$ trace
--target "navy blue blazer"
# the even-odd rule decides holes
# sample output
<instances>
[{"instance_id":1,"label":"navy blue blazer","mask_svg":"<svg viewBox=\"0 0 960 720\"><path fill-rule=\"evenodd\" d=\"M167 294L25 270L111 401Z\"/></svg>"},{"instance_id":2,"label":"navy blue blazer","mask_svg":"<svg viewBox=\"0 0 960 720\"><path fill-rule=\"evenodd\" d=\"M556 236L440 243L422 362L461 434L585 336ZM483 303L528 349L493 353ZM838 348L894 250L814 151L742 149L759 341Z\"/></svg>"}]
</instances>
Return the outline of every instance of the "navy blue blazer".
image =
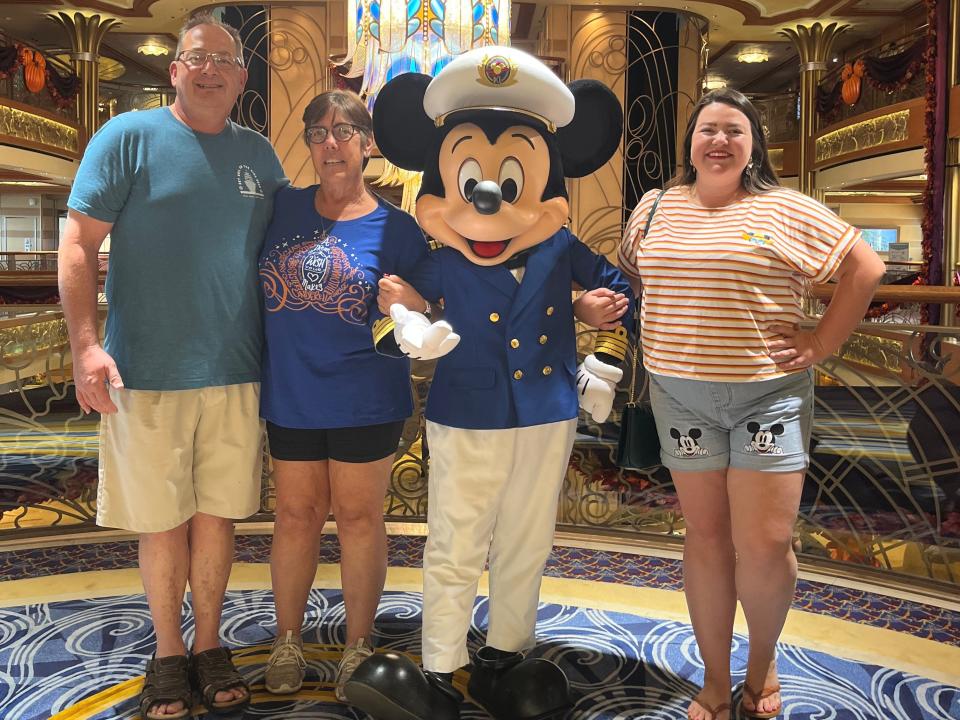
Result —
<instances>
[{"instance_id":1,"label":"navy blue blazer","mask_svg":"<svg viewBox=\"0 0 960 720\"><path fill-rule=\"evenodd\" d=\"M407 280L429 301L444 300L444 317L461 337L459 345L449 354L439 359L430 389L425 414L427 419L447 426L468 429L501 429L531 426L571 419L579 414L575 382L577 359L571 288L574 281L586 289L607 288L628 295L631 305L624 318L632 317L634 297L626 277L603 257L596 254L565 228L531 250L520 284L505 266L477 266L456 250L445 246L430 253Z\"/></svg>"}]
</instances>

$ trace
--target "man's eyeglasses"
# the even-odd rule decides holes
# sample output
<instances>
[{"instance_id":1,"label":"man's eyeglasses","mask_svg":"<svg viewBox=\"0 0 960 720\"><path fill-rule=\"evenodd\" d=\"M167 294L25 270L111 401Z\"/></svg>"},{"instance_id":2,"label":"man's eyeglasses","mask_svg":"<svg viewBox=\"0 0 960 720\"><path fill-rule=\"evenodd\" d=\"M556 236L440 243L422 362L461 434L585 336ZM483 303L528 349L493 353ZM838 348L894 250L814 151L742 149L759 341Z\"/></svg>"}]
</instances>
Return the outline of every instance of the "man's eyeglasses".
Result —
<instances>
[{"instance_id":1,"label":"man's eyeglasses","mask_svg":"<svg viewBox=\"0 0 960 720\"><path fill-rule=\"evenodd\" d=\"M241 60L235 56L229 53L213 52L208 52L196 50L188 50L180 53L177 59L193 69L204 67L209 59L217 68L225 69L242 66Z\"/></svg>"},{"instance_id":2,"label":"man's eyeglasses","mask_svg":"<svg viewBox=\"0 0 960 720\"><path fill-rule=\"evenodd\" d=\"M349 140L358 132L362 131L361 127L348 123L338 123L330 129L323 126L312 126L305 129L305 136L310 143L317 144L324 143L332 129L333 138L338 142L345 142Z\"/></svg>"}]
</instances>

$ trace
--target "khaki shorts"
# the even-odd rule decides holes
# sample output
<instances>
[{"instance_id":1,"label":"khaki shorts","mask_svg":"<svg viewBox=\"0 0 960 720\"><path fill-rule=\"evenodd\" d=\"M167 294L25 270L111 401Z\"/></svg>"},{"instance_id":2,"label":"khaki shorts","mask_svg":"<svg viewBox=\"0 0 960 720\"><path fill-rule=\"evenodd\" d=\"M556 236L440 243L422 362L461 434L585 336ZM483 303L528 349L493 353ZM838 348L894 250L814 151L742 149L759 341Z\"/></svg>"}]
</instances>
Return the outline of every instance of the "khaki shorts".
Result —
<instances>
[{"instance_id":1,"label":"khaki shorts","mask_svg":"<svg viewBox=\"0 0 960 720\"><path fill-rule=\"evenodd\" d=\"M198 512L225 518L246 518L259 508L263 449L263 424L259 417L259 382L175 391L109 390L119 412L102 415L100 427L99 478L97 501L97 524L141 533L162 532L178 527Z\"/></svg>"}]
</instances>

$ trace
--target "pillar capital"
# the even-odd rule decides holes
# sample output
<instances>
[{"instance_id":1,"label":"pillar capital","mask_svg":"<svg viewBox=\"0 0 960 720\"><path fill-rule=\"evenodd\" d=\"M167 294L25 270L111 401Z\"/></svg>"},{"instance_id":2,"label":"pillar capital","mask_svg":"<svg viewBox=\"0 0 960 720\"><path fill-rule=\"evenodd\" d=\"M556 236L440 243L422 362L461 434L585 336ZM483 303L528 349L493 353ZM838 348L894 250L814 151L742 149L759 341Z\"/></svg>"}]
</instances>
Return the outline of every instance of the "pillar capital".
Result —
<instances>
[{"instance_id":1,"label":"pillar capital","mask_svg":"<svg viewBox=\"0 0 960 720\"><path fill-rule=\"evenodd\" d=\"M69 13L60 11L55 13L48 13L49 18L64 28L69 37L72 51L75 56L84 55L83 60L95 61L99 54L100 43L108 31L121 23L113 18L102 17L98 14L86 15L80 12Z\"/></svg>"},{"instance_id":2,"label":"pillar capital","mask_svg":"<svg viewBox=\"0 0 960 720\"><path fill-rule=\"evenodd\" d=\"M105 34L120 23L114 18L101 18L100 14L86 15L80 12L67 13L60 11L46 15L63 28L69 37L71 51L70 56L74 71L80 79L81 85L77 106L78 118L87 140L98 128L99 71L98 61L100 44Z\"/></svg>"},{"instance_id":3,"label":"pillar capital","mask_svg":"<svg viewBox=\"0 0 960 720\"><path fill-rule=\"evenodd\" d=\"M781 29L778 33L788 38L795 45L800 57L801 71L825 71L827 61L830 56L835 38L849 29L850 25L834 22L824 25L819 22L815 22L811 25L798 25Z\"/></svg>"}]
</instances>

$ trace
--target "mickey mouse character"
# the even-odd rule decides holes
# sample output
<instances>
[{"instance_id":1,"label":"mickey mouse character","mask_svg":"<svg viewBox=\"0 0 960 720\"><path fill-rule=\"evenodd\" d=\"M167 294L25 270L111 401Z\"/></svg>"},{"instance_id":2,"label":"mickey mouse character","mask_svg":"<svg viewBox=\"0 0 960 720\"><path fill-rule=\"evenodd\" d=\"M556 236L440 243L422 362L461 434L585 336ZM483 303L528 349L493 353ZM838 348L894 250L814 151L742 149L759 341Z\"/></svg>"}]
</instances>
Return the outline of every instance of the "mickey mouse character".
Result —
<instances>
[{"instance_id":1,"label":"mickey mouse character","mask_svg":"<svg viewBox=\"0 0 960 720\"><path fill-rule=\"evenodd\" d=\"M747 430L752 436L749 444L744 447L744 452L755 452L759 454L772 455L781 455L783 452L783 448L777 445L775 438L784 433L784 428L782 424L778 423L773 425L767 430L763 430L758 422L752 421L747 424Z\"/></svg>"},{"instance_id":2,"label":"mickey mouse character","mask_svg":"<svg viewBox=\"0 0 960 720\"><path fill-rule=\"evenodd\" d=\"M675 428L670 428L670 437L677 441L677 447L673 453L678 457L690 457L707 455L708 451L699 445L697 441L702 435L702 430L695 428L691 428L685 435Z\"/></svg>"},{"instance_id":3,"label":"mickey mouse character","mask_svg":"<svg viewBox=\"0 0 960 720\"><path fill-rule=\"evenodd\" d=\"M564 227L569 211L564 178L585 176L604 164L620 144L623 113L614 94L599 82L579 81L567 86L536 58L510 47L485 47L458 56L434 78L412 73L397 76L380 91L374 110L375 137L383 156L401 168L424 172L416 213L422 228L441 245L408 281L431 303L443 298L445 317L460 335L459 345L438 361L425 411L430 452L428 537L424 555L423 670L397 654L378 654L363 662L346 685L347 699L379 720L445 720L459 717L460 695L451 683L453 672L469 662L466 642L479 580L489 555L490 588L487 644L475 653L468 689L472 698L498 720L543 720L564 715L571 705L567 678L555 663L522 654L533 645L542 571L552 546L557 504L576 430L578 402L600 422L608 416L629 340L625 328L599 333L594 352L577 368L571 288L574 282L587 289L608 288L633 299L628 282L616 268L590 250ZM396 304L374 335L386 339L391 321L399 338L409 321L424 327L426 319Z\"/></svg>"}]
</instances>

